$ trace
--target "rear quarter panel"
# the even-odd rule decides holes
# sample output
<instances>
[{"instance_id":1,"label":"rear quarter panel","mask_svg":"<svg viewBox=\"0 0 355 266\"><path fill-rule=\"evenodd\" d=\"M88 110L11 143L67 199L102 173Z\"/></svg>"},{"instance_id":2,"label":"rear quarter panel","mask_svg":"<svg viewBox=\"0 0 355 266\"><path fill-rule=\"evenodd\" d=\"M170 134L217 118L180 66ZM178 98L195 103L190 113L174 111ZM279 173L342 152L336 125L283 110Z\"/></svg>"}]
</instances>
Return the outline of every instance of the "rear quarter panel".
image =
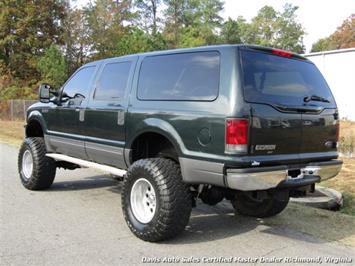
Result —
<instances>
[{"instance_id":1,"label":"rear quarter panel","mask_svg":"<svg viewBox=\"0 0 355 266\"><path fill-rule=\"evenodd\" d=\"M220 76L218 97L213 101L185 101L139 100L137 97L137 90L140 66L145 57L144 55L139 58L133 83L127 115L127 125L126 129L127 147L129 148L135 137L141 133L154 130L152 126L148 126L147 120L151 119L160 120L161 127L158 126L159 122L157 122L156 132L163 131L163 124L169 124L178 135L183 145L179 145L180 151L180 156L194 158L217 159L224 154L225 130L225 118L235 113L236 106L241 107L244 105L236 103L237 95L237 63L235 59L236 53L236 48L231 46L218 49L214 48L199 50L194 49L193 51L218 51L220 54Z\"/></svg>"}]
</instances>

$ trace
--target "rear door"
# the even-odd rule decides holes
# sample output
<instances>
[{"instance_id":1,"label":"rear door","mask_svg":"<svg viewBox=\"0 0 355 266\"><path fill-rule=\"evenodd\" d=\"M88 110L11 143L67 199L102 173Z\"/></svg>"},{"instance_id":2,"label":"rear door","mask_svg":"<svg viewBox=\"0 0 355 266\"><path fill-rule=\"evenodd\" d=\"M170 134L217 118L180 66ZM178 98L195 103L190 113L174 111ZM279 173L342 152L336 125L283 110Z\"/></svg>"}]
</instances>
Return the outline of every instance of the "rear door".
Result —
<instances>
[{"instance_id":1,"label":"rear door","mask_svg":"<svg viewBox=\"0 0 355 266\"><path fill-rule=\"evenodd\" d=\"M329 89L318 69L310 61L285 53L273 53L273 50L246 49L241 49L241 55L244 96L245 100L251 104L250 153L256 155L279 154L291 155L290 159L297 159L296 155L303 153L331 151L335 149L336 113L336 105Z\"/></svg>"},{"instance_id":2,"label":"rear door","mask_svg":"<svg viewBox=\"0 0 355 266\"><path fill-rule=\"evenodd\" d=\"M95 88L91 94L89 103L85 113L85 125L86 139L85 146L89 159L98 163L114 166L120 168L125 168L126 166L124 159L125 133L125 116L128 103L128 95L131 82L133 75L136 57L130 57L129 59L125 58L106 60L103 64L95 84Z\"/></svg>"}]
</instances>

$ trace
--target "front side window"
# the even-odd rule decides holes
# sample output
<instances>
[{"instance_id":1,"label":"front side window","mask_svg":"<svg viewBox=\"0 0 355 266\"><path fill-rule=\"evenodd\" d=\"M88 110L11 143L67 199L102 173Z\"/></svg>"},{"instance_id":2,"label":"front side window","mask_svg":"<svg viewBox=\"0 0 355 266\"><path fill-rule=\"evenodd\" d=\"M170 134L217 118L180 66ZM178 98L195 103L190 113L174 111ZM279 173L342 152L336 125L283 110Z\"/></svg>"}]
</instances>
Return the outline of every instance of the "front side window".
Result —
<instances>
[{"instance_id":1,"label":"front side window","mask_svg":"<svg viewBox=\"0 0 355 266\"><path fill-rule=\"evenodd\" d=\"M88 66L90 67L85 67L76 72L69 81L65 84L62 97L68 97L69 99L69 104L73 104L77 105L81 103L88 96L90 88L91 81L94 74L95 68L95 66Z\"/></svg>"},{"instance_id":2,"label":"front side window","mask_svg":"<svg viewBox=\"0 0 355 266\"><path fill-rule=\"evenodd\" d=\"M118 63L109 63L105 65L98 82L94 97L94 99L99 100L109 100L122 99L124 96L124 94L127 84L129 73L131 66L131 62L120 62Z\"/></svg>"},{"instance_id":3,"label":"front side window","mask_svg":"<svg viewBox=\"0 0 355 266\"><path fill-rule=\"evenodd\" d=\"M218 93L220 74L220 56L218 52L213 51L211 52L202 52L164 55L147 57L143 60L140 72L138 87L138 98L142 100L184 100L207 101L213 100L217 97Z\"/></svg>"}]
</instances>

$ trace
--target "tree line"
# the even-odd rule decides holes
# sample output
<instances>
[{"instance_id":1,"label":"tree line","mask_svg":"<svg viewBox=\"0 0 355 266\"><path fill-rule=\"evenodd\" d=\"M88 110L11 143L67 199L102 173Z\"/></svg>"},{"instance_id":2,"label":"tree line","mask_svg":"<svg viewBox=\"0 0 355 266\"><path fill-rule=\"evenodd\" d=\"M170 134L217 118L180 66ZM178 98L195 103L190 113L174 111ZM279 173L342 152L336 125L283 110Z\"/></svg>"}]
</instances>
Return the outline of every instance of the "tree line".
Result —
<instances>
[{"instance_id":1,"label":"tree line","mask_svg":"<svg viewBox=\"0 0 355 266\"><path fill-rule=\"evenodd\" d=\"M0 97L4 99L17 98L36 98L36 90L40 82L47 82L58 88L78 67L87 62L98 59L148 51L228 43L247 43L275 47L300 53L304 52L303 37L305 33L301 23L297 20L296 13L298 7L286 4L280 12L269 6L264 6L249 23L242 17L225 20L221 17L225 2L221 0L97 0L77 9L66 0L1 0L0 5Z\"/></svg>"},{"instance_id":2,"label":"tree line","mask_svg":"<svg viewBox=\"0 0 355 266\"><path fill-rule=\"evenodd\" d=\"M355 47L355 13L348 17L336 31L329 36L321 39L316 42L312 46L311 52L315 52L347 48L351 48Z\"/></svg>"}]
</instances>

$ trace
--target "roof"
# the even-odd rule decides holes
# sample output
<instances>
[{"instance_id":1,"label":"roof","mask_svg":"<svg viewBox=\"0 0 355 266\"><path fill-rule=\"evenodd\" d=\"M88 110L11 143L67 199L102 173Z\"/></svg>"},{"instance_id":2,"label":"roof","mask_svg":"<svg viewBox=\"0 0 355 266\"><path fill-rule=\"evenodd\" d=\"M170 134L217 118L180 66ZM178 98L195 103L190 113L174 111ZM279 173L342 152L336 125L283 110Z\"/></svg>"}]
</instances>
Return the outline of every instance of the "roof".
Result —
<instances>
[{"instance_id":1,"label":"roof","mask_svg":"<svg viewBox=\"0 0 355 266\"><path fill-rule=\"evenodd\" d=\"M133 54L116 57L107 58L87 63L85 66L88 66L92 64L96 64L103 61L110 59L125 58L129 59L130 57L141 56L147 56L160 55L176 53L190 52L199 51L209 51L215 49L225 49L238 47L242 47L255 49L266 50L270 50L274 48L255 45L241 44L221 44L221 45L199 46L200 47L186 48L171 49L165 50L155 51L140 53ZM305 55L301 55L294 53L293 53L297 58L301 58L307 60L304 56Z\"/></svg>"}]
</instances>

